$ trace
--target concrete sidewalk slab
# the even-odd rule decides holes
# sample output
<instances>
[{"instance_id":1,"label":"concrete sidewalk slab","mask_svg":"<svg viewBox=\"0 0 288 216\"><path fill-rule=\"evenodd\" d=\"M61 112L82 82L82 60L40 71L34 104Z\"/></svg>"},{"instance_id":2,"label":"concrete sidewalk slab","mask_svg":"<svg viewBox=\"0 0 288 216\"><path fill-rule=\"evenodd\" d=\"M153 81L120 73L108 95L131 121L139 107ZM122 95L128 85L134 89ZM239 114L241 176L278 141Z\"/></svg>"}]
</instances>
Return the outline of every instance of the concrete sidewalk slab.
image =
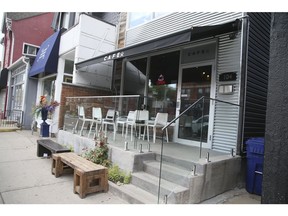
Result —
<instances>
[{"instance_id":1,"label":"concrete sidewalk slab","mask_svg":"<svg viewBox=\"0 0 288 216\"><path fill-rule=\"evenodd\" d=\"M37 149L37 139L41 139L37 134L32 135L31 131L16 131L12 132L0 132L0 204L126 204L127 202L109 192L105 193L100 192L98 193L89 194L83 199L80 198L78 194L73 194L73 174L66 174L57 178L51 174L52 159L44 159L37 157L36 153Z\"/></svg>"},{"instance_id":2,"label":"concrete sidewalk slab","mask_svg":"<svg viewBox=\"0 0 288 216\"><path fill-rule=\"evenodd\" d=\"M13 190L17 190L25 188L36 187L44 185L51 184L64 181L67 181L68 176L64 175L60 178L55 178L55 176L51 174L51 165L52 161L49 159L27 159L29 160L14 161L10 162L6 162L0 163L0 181L1 183L0 188L0 192L5 192Z\"/></svg>"},{"instance_id":3,"label":"concrete sidewalk slab","mask_svg":"<svg viewBox=\"0 0 288 216\"><path fill-rule=\"evenodd\" d=\"M52 184L35 187L27 188L19 190L15 190L8 192L1 193L5 203L14 204L70 204L74 203L81 204L123 204L127 203L117 197L116 197L109 192L107 193L101 193L103 192L93 194L89 194L82 200L78 195L73 193L73 175L64 182L60 182Z\"/></svg>"},{"instance_id":4,"label":"concrete sidewalk slab","mask_svg":"<svg viewBox=\"0 0 288 216\"><path fill-rule=\"evenodd\" d=\"M249 194L244 188L238 189L240 188L236 188L232 190L231 190L219 195L212 198L208 200L202 202L201 204L261 204L261 196L260 196L253 194Z\"/></svg>"}]
</instances>

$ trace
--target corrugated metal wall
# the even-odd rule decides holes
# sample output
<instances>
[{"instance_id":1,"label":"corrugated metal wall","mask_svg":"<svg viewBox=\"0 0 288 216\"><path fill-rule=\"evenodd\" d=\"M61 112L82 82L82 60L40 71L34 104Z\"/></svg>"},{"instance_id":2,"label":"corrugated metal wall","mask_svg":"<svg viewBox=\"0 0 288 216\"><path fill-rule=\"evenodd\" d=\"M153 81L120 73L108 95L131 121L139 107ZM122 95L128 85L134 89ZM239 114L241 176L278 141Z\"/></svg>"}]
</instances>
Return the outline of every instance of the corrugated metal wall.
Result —
<instances>
[{"instance_id":1,"label":"corrugated metal wall","mask_svg":"<svg viewBox=\"0 0 288 216\"><path fill-rule=\"evenodd\" d=\"M135 28L129 29L126 32L126 46L128 46L167 35L183 30L188 29L194 26L215 25L228 22L233 21L238 18L242 17L243 13L239 12L238 13L230 12L229 13L225 12L221 13L222 12L175 12L163 17L154 20L143 25L139 26Z\"/></svg>"},{"instance_id":2,"label":"corrugated metal wall","mask_svg":"<svg viewBox=\"0 0 288 216\"><path fill-rule=\"evenodd\" d=\"M217 67L216 90L216 99L225 101L236 104L239 104L239 98L240 72L240 58L241 34L240 31L235 39L230 39L228 35L219 36ZM231 148L236 149L237 143L238 129L239 107L224 103L220 102L215 102L214 126L212 142L212 149L224 152L231 152ZM231 81L219 82L219 75L228 72L237 72L237 81ZM225 95L218 93L218 89L220 84L231 84L234 86L233 90L234 90L233 94Z\"/></svg>"},{"instance_id":3,"label":"corrugated metal wall","mask_svg":"<svg viewBox=\"0 0 288 216\"><path fill-rule=\"evenodd\" d=\"M264 137L265 131L266 107L268 82L270 37L271 13L248 13L250 26L249 30L248 51L247 74L246 102L245 106L244 129L244 134L243 141L245 142L248 138L253 137Z\"/></svg>"}]
</instances>

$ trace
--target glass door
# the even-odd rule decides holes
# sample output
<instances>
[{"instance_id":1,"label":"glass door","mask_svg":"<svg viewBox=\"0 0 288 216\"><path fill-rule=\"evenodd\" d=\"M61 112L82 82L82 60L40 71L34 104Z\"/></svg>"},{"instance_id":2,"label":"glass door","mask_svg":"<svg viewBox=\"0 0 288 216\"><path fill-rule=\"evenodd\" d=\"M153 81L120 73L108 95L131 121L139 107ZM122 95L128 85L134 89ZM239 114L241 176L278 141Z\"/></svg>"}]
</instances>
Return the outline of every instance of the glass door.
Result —
<instances>
[{"instance_id":1,"label":"glass door","mask_svg":"<svg viewBox=\"0 0 288 216\"><path fill-rule=\"evenodd\" d=\"M178 99L179 105L177 111L177 115L181 114L183 111L196 101L203 96L210 97L211 93L212 66L212 65L212 64L196 66L193 65L181 68L179 82L180 89L178 91ZM209 120L210 108L210 100L206 100L199 102L192 108L179 118L176 127L176 137L175 138L177 142L189 145L193 145L198 146L200 141L207 144L208 138L209 129L209 125L210 119Z\"/></svg>"}]
</instances>

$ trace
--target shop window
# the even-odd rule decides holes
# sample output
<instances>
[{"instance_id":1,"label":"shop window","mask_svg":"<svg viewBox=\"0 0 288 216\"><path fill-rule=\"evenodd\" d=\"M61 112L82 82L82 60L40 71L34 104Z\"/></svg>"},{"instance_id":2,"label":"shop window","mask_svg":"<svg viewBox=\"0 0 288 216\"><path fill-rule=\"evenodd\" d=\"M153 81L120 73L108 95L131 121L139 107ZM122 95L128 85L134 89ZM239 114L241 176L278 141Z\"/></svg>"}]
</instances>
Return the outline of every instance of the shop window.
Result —
<instances>
[{"instance_id":1,"label":"shop window","mask_svg":"<svg viewBox=\"0 0 288 216\"><path fill-rule=\"evenodd\" d=\"M169 115L169 121L175 117L176 108L177 88L179 65L179 55L180 55L179 51L174 51L176 52L167 53L159 55L153 56L151 58L150 70L149 79L149 86L148 90L149 104L148 106L151 107L151 112L152 110L151 116L156 116L157 112L167 112Z\"/></svg>"},{"instance_id":2,"label":"shop window","mask_svg":"<svg viewBox=\"0 0 288 216\"><path fill-rule=\"evenodd\" d=\"M179 58L180 52L178 51L157 55L151 57L149 66L150 70L147 70L147 58L143 58L127 62L124 77L123 93L127 95L129 94L132 95L138 94L144 97L143 103L143 107L149 110L149 117L155 117L158 112L167 112L169 115L169 120L172 120L175 116L176 109L177 87L179 67ZM147 71L149 71L149 77L147 77Z\"/></svg>"},{"instance_id":3,"label":"shop window","mask_svg":"<svg viewBox=\"0 0 288 216\"><path fill-rule=\"evenodd\" d=\"M46 98L47 102L50 103L50 102L55 100L55 83L56 77L52 77L45 79L43 82L43 94Z\"/></svg>"},{"instance_id":4,"label":"shop window","mask_svg":"<svg viewBox=\"0 0 288 216\"><path fill-rule=\"evenodd\" d=\"M69 60L65 60L64 73L67 74L73 74L74 62L74 61Z\"/></svg>"},{"instance_id":5,"label":"shop window","mask_svg":"<svg viewBox=\"0 0 288 216\"><path fill-rule=\"evenodd\" d=\"M73 79L73 73L74 65L74 61L69 60L65 60L64 71L64 73L63 82L70 83L72 83Z\"/></svg>"},{"instance_id":6,"label":"shop window","mask_svg":"<svg viewBox=\"0 0 288 216\"><path fill-rule=\"evenodd\" d=\"M13 108L16 109L17 109L21 110L23 105L23 96L24 88L24 84L19 84L21 85L17 85L15 86L14 99L14 104Z\"/></svg>"},{"instance_id":7,"label":"shop window","mask_svg":"<svg viewBox=\"0 0 288 216\"><path fill-rule=\"evenodd\" d=\"M11 81L12 99L12 108L15 109L21 110L23 107L23 103L24 85L24 79L25 65L24 65L11 72L12 76Z\"/></svg>"},{"instance_id":8,"label":"shop window","mask_svg":"<svg viewBox=\"0 0 288 216\"><path fill-rule=\"evenodd\" d=\"M147 58L141 58L143 59L139 59L127 62L126 67L126 69L124 77L124 94L138 94L143 96L145 93L144 94L145 88L146 78Z\"/></svg>"},{"instance_id":9,"label":"shop window","mask_svg":"<svg viewBox=\"0 0 288 216\"><path fill-rule=\"evenodd\" d=\"M70 83L72 83L73 79L73 77L71 76L64 75L64 77L63 82Z\"/></svg>"}]
</instances>

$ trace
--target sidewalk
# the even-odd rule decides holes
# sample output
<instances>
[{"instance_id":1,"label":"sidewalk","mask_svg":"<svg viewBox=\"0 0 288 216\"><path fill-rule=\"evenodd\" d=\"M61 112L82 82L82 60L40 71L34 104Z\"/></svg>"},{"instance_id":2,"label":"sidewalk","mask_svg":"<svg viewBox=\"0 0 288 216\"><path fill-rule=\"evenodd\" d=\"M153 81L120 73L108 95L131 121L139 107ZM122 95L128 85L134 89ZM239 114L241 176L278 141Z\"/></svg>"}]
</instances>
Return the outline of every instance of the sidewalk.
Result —
<instances>
[{"instance_id":1,"label":"sidewalk","mask_svg":"<svg viewBox=\"0 0 288 216\"><path fill-rule=\"evenodd\" d=\"M36 132L32 135L31 131L25 130L20 131L10 132L0 132L0 204L123 204L128 203L123 200L115 196L109 192L103 193L88 194L86 198L82 199L76 194L73 193L73 175L64 175L58 178L51 174L51 159L43 159L36 156L36 152L37 148L36 141L39 138Z\"/></svg>"},{"instance_id":2,"label":"sidewalk","mask_svg":"<svg viewBox=\"0 0 288 216\"><path fill-rule=\"evenodd\" d=\"M88 194L86 198L82 199L76 194L73 193L73 175L64 175L58 178L51 174L51 159L43 159L36 156L37 147L36 142L39 137L37 132L33 134L28 130L6 132L0 132L0 204L128 204L127 202L109 192L105 193L98 193ZM201 203L202 204L260 204L261 197L259 196L247 193L245 189L235 189L222 194Z\"/></svg>"}]
</instances>

